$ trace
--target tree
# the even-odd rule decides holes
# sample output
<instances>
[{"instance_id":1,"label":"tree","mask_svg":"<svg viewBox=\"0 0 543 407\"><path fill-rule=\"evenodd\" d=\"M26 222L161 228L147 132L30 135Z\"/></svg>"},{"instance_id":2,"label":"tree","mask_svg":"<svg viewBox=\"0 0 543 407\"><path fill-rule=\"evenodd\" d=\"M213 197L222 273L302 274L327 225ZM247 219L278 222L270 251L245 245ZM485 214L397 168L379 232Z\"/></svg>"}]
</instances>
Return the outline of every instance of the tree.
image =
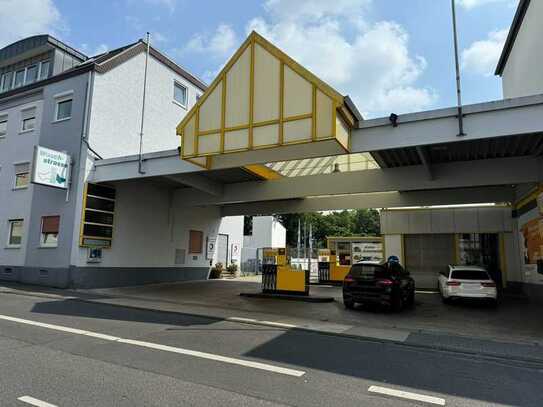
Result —
<instances>
[{"instance_id":1,"label":"tree","mask_svg":"<svg viewBox=\"0 0 543 407\"><path fill-rule=\"evenodd\" d=\"M312 227L315 246L321 248L326 247L326 238L333 236L375 236L380 234L380 225L379 212L374 209L360 209L356 210L348 210L329 212L328 213L316 212L300 214L292 214L278 215L277 218L287 230L287 246L293 247L297 247L298 227L298 220L301 224L303 233L303 225L311 223Z\"/></svg>"}]
</instances>

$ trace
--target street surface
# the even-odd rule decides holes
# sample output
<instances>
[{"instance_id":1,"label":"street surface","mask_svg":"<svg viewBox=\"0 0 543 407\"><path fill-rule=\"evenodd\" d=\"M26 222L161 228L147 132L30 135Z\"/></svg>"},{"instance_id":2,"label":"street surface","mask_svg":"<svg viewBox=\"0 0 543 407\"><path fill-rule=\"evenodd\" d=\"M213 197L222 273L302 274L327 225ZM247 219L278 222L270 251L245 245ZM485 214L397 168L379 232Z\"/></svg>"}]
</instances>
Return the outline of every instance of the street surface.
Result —
<instances>
[{"instance_id":1,"label":"street surface","mask_svg":"<svg viewBox=\"0 0 543 407\"><path fill-rule=\"evenodd\" d=\"M0 406L179 406L183 405L206 406L411 406L415 405L478 406L493 405L542 406L543 365L418 348L407 345L334 336L270 326L266 327L192 315L130 309L112 305L87 303L80 301L0 293Z\"/></svg>"}]
</instances>

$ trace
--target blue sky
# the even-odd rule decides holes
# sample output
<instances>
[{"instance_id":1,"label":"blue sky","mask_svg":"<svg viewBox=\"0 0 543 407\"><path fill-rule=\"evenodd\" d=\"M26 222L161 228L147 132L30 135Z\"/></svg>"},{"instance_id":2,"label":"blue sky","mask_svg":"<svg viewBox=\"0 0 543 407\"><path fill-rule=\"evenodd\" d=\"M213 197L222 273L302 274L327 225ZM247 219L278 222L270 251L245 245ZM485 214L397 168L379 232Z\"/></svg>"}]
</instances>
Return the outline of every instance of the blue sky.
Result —
<instances>
[{"instance_id":1,"label":"blue sky","mask_svg":"<svg viewBox=\"0 0 543 407\"><path fill-rule=\"evenodd\" d=\"M350 94L366 117L443 107L455 104L455 91L450 9L450 0L228 0L98 0L84 1L62 0L0 0L0 46L35 33L49 32L90 55L124 45L144 36L146 31L151 31L153 44L189 70L209 82L251 29L255 29L344 94ZM464 103L470 103L501 98L501 81L492 74L517 5L517 0L457 0L460 46L462 55Z\"/></svg>"}]
</instances>

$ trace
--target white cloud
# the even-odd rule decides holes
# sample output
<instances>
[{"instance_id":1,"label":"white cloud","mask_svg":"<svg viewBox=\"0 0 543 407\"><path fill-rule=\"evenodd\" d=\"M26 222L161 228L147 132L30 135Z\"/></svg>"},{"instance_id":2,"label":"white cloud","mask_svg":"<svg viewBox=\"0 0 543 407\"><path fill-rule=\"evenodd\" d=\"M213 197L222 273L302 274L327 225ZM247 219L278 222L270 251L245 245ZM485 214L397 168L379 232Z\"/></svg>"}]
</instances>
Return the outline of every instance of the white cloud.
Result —
<instances>
[{"instance_id":1,"label":"white cloud","mask_svg":"<svg viewBox=\"0 0 543 407\"><path fill-rule=\"evenodd\" d=\"M25 37L33 35L49 33L58 36L65 28L61 15L52 0L25 0L23 5L21 0L2 0L0 3L0 48Z\"/></svg>"},{"instance_id":2,"label":"white cloud","mask_svg":"<svg viewBox=\"0 0 543 407\"><path fill-rule=\"evenodd\" d=\"M409 35L399 24L388 21L370 23L364 18L371 2L367 0L337 0L333 2L317 0L303 3L280 0L268 0L265 7L268 14L267 18L256 18L249 22L247 31L255 30L278 46L295 59L341 92L350 94L360 109L370 116L385 115L391 112L404 112L424 109L433 105L437 99L437 92L430 88L417 86L416 82L425 71L427 64L423 57L409 55ZM293 7L300 12L295 13Z\"/></svg>"},{"instance_id":3,"label":"white cloud","mask_svg":"<svg viewBox=\"0 0 543 407\"><path fill-rule=\"evenodd\" d=\"M466 49L462 51L462 68L468 73L487 76L487 77L492 75L495 69L504 45L509 30L504 30L496 31L489 33L487 39L474 42Z\"/></svg>"},{"instance_id":4,"label":"white cloud","mask_svg":"<svg viewBox=\"0 0 543 407\"><path fill-rule=\"evenodd\" d=\"M196 34L190 39L185 48L185 51L190 52L204 53L216 58L221 58L223 59L229 56L235 49L238 43L236 34L232 27L226 24L220 24L213 34Z\"/></svg>"},{"instance_id":5,"label":"white cloud","mask_svg":"<svg viewBox=\"0 0 543 407\"><path fill-rule=\"evenodd\" d=\"M518 0L459 0L459 5L465 8L466 9L470 10L477 7L493 3L508 3L512 5L518 4Z\"/></svg>"}]
</instances>

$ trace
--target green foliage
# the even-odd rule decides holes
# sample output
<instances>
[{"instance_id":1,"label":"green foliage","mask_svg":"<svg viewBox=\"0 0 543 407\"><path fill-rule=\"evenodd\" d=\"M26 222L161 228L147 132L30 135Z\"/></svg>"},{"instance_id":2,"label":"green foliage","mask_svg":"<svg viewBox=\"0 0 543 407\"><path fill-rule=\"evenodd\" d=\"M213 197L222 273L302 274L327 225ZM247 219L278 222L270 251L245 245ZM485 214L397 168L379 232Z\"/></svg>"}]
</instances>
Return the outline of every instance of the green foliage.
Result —
<instances>
[{"instance_id":1,"label":"green foliage","mask_svg":"<svg viewBox=\"0 0 543 407\"><path fill-rule=\"evenodd\" d=\"M324 214L319 212L299 214L294 214L278 215L277 217L287 230L287 246L296 247L297 241L298 220L300 220L302 227L302 236L304 223L309 227L310 222L312 225L313 235L315 243L315 247L320 248L326 247L326 237L333 236L376 236L380 234L380 225L379 212L374 209L359 209L355 210L349 210L337 211Z\"/></svg>"}]
</instances>

